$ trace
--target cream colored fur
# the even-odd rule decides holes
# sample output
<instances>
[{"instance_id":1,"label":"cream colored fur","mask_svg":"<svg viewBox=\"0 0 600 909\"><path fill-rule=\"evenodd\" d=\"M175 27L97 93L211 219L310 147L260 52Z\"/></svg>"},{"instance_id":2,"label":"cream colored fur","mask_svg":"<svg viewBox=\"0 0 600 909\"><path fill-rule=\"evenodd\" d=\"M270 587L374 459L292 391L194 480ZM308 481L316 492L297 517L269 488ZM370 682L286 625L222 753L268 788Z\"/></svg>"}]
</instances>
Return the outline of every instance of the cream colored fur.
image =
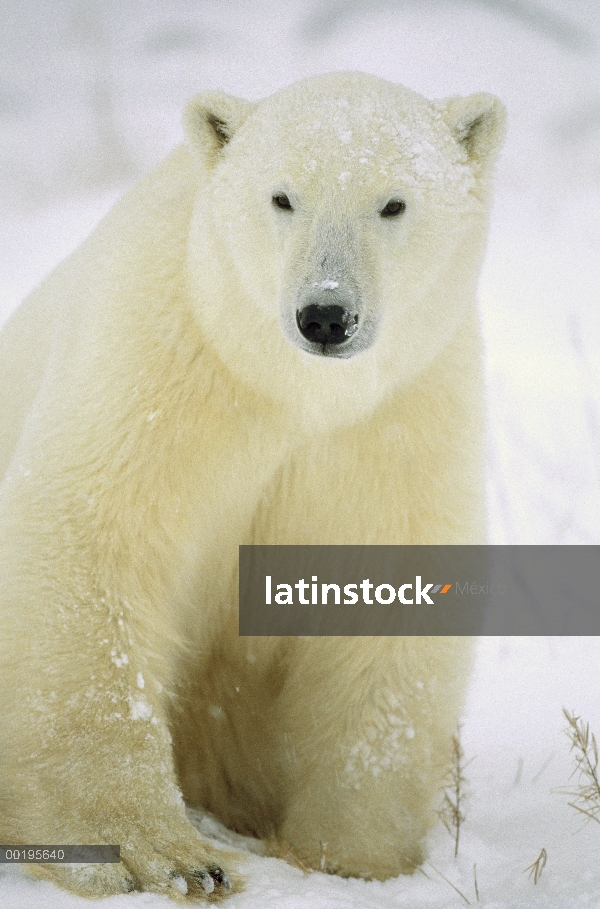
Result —
<instances>
[{"instance_id":1,"label":"cream colored fur","mask_svg":"<svg viewBox=\"0 0 600 909\"><path fill-rule=\"evenodd\" d=\"M31 872L90 897L136 888L183 895L228 892L217 866L231 869L231 860L202 840L187 820L181 794L243 832L287 842L298 856L318 868L324 841L331 871L381 879L414 869L420 861L468 679L472 645L461 638L238 638L235 589L239 543L468 543L485 541L481 345L476 313L476 284L486 236L491 165L504 128L501 104L487 94L432 103L398 86L361 74L339 74L306 80L254 105L214 92L192 101L185 116L188 139L114 208L88 240L28 298L0 335L0 841L6 843L119 843L121 865L30 866ZM360 301L363 324L352 356L336 358L303 351L294 316L300 297L329 280ZM387 199L402 197L407 209L399 219L380 217ZM294 211L278 210L271 201L275 193L288 194Z\"/></svg>"}]
</instances>

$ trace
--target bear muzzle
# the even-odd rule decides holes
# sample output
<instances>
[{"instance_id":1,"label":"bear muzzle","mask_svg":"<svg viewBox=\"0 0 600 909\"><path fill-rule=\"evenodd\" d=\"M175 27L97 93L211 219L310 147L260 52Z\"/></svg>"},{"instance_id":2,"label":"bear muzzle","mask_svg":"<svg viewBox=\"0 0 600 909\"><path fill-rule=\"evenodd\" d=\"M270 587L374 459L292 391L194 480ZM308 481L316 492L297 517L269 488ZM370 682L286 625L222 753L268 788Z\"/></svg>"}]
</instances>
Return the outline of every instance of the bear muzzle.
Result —
<instances>
[{"instance_id":1,"label":"bear muzzle","mask_svg":"<svg viewBox=\"0 0 600 909\"><path fill-rule=\"evenodd\" d=\"M310 303L296 312L296 322L302 336L312 343L324 346L342 344L350 338L358 328L358 314L335 304Z\"/></svg>"},{"instance_id":2,"label":"bear muzzle","mask_svg":"<svg viewBox=\"0 0 600 909\"><path fill-rule=\"evenodd\" d=\"M337 304L310 303L296 311L296 321L298 329L303 337L312 344L320 346L320 354L334 353L333 349L351 339L359 327L359 314Z\"/></svg>"}]
</instances>

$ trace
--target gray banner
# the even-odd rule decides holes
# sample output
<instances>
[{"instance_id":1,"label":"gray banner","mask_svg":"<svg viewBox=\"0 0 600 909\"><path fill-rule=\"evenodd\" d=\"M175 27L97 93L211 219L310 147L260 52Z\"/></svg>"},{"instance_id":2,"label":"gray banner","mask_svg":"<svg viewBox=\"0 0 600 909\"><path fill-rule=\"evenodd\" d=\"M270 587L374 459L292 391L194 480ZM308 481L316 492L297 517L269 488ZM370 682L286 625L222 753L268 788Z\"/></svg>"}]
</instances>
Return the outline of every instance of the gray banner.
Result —
<instances>
[{"instance_id":1,"label":"gray banner","mask_svg":"<svg viewBox=\"0 0 600 909\"><path fill-rule=\"evenodd\" d=\"M0 845L0 864L43 863L118 863L120 859L120 845L37 845Z\"/></svg>"},{"instance_id":2,"label":"gray banner","mask_svg":"<svg viewBox=\"0 0 600 909\"><path fill-rule=\"evenodd\" d=\"M243 635L600 635L600 546L239 546L239 632Z\"/></svg>"}]
</instances>

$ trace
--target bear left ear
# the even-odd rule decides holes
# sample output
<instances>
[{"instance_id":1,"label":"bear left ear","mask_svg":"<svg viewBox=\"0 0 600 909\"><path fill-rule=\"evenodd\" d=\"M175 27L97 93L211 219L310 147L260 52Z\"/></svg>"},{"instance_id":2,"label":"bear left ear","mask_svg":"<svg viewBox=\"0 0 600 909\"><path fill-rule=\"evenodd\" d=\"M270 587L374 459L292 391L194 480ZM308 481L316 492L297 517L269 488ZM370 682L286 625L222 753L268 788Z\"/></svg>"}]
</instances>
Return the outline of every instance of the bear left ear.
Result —
<instances>
[{"instance_id":1,"label":"bear left ear","mask_svg":"<svg viewBox=\"0 0 600 909\"><path fill-rule=\"evenodd\" d=\"M221 92L207 92L192 99L186 106L184 113L184 123L185 133L195 149L199 151L206 162L213 165L222 150L245 121L255 104L246 100L233 97Z\"/></svg>"},{"instance_id":2,"label":"bear left ear","mask_svg":"<svg viewBox=\"0 0 600 909\"><path fill-rule=\"evenodd\" d=\"M478 93L467 97L451 97L442 102L442 115L459 143L465 148L470 161L480 172L492 165L506 133L506 109L500 100L491 94Z\"/></svg>"}]
</instances>

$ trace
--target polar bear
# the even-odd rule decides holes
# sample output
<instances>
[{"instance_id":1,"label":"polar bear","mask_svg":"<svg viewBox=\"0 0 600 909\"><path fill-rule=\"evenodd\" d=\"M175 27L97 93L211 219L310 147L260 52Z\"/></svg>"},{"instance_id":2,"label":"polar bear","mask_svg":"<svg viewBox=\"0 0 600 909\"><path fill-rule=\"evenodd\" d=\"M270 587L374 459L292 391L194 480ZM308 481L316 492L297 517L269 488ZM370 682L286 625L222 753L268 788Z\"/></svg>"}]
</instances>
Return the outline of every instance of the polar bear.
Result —
<instances>
[{"instance_id":1,"label":"polar bear","mask_svg":"<svg viewBox=\"0 0 600 909\"><path fill-rule=\"evenodd\" d=\"M239 543L473 543L485 541L481 343L476 312L476 286L486 238L492 165L505 128L502 104L486 93L431 102L411 91L366 74L337 73L307 79L255 104L214 91L193 99L185 113L186 142L117 204L86 242L48 277L6 325L0 343L0 842L20 844L119 843L120 864L28 865L30 872L88 897L140 889L168 894L175 899L225 895L239 885L232 862L191 827L183 801L209 809L234 829L287 845L304 862L339 874L382 879L415 869L421 860L469 674L471 644L460 638L242 638L237 635L236 569Z\"/></svg>"}]
</instances>

